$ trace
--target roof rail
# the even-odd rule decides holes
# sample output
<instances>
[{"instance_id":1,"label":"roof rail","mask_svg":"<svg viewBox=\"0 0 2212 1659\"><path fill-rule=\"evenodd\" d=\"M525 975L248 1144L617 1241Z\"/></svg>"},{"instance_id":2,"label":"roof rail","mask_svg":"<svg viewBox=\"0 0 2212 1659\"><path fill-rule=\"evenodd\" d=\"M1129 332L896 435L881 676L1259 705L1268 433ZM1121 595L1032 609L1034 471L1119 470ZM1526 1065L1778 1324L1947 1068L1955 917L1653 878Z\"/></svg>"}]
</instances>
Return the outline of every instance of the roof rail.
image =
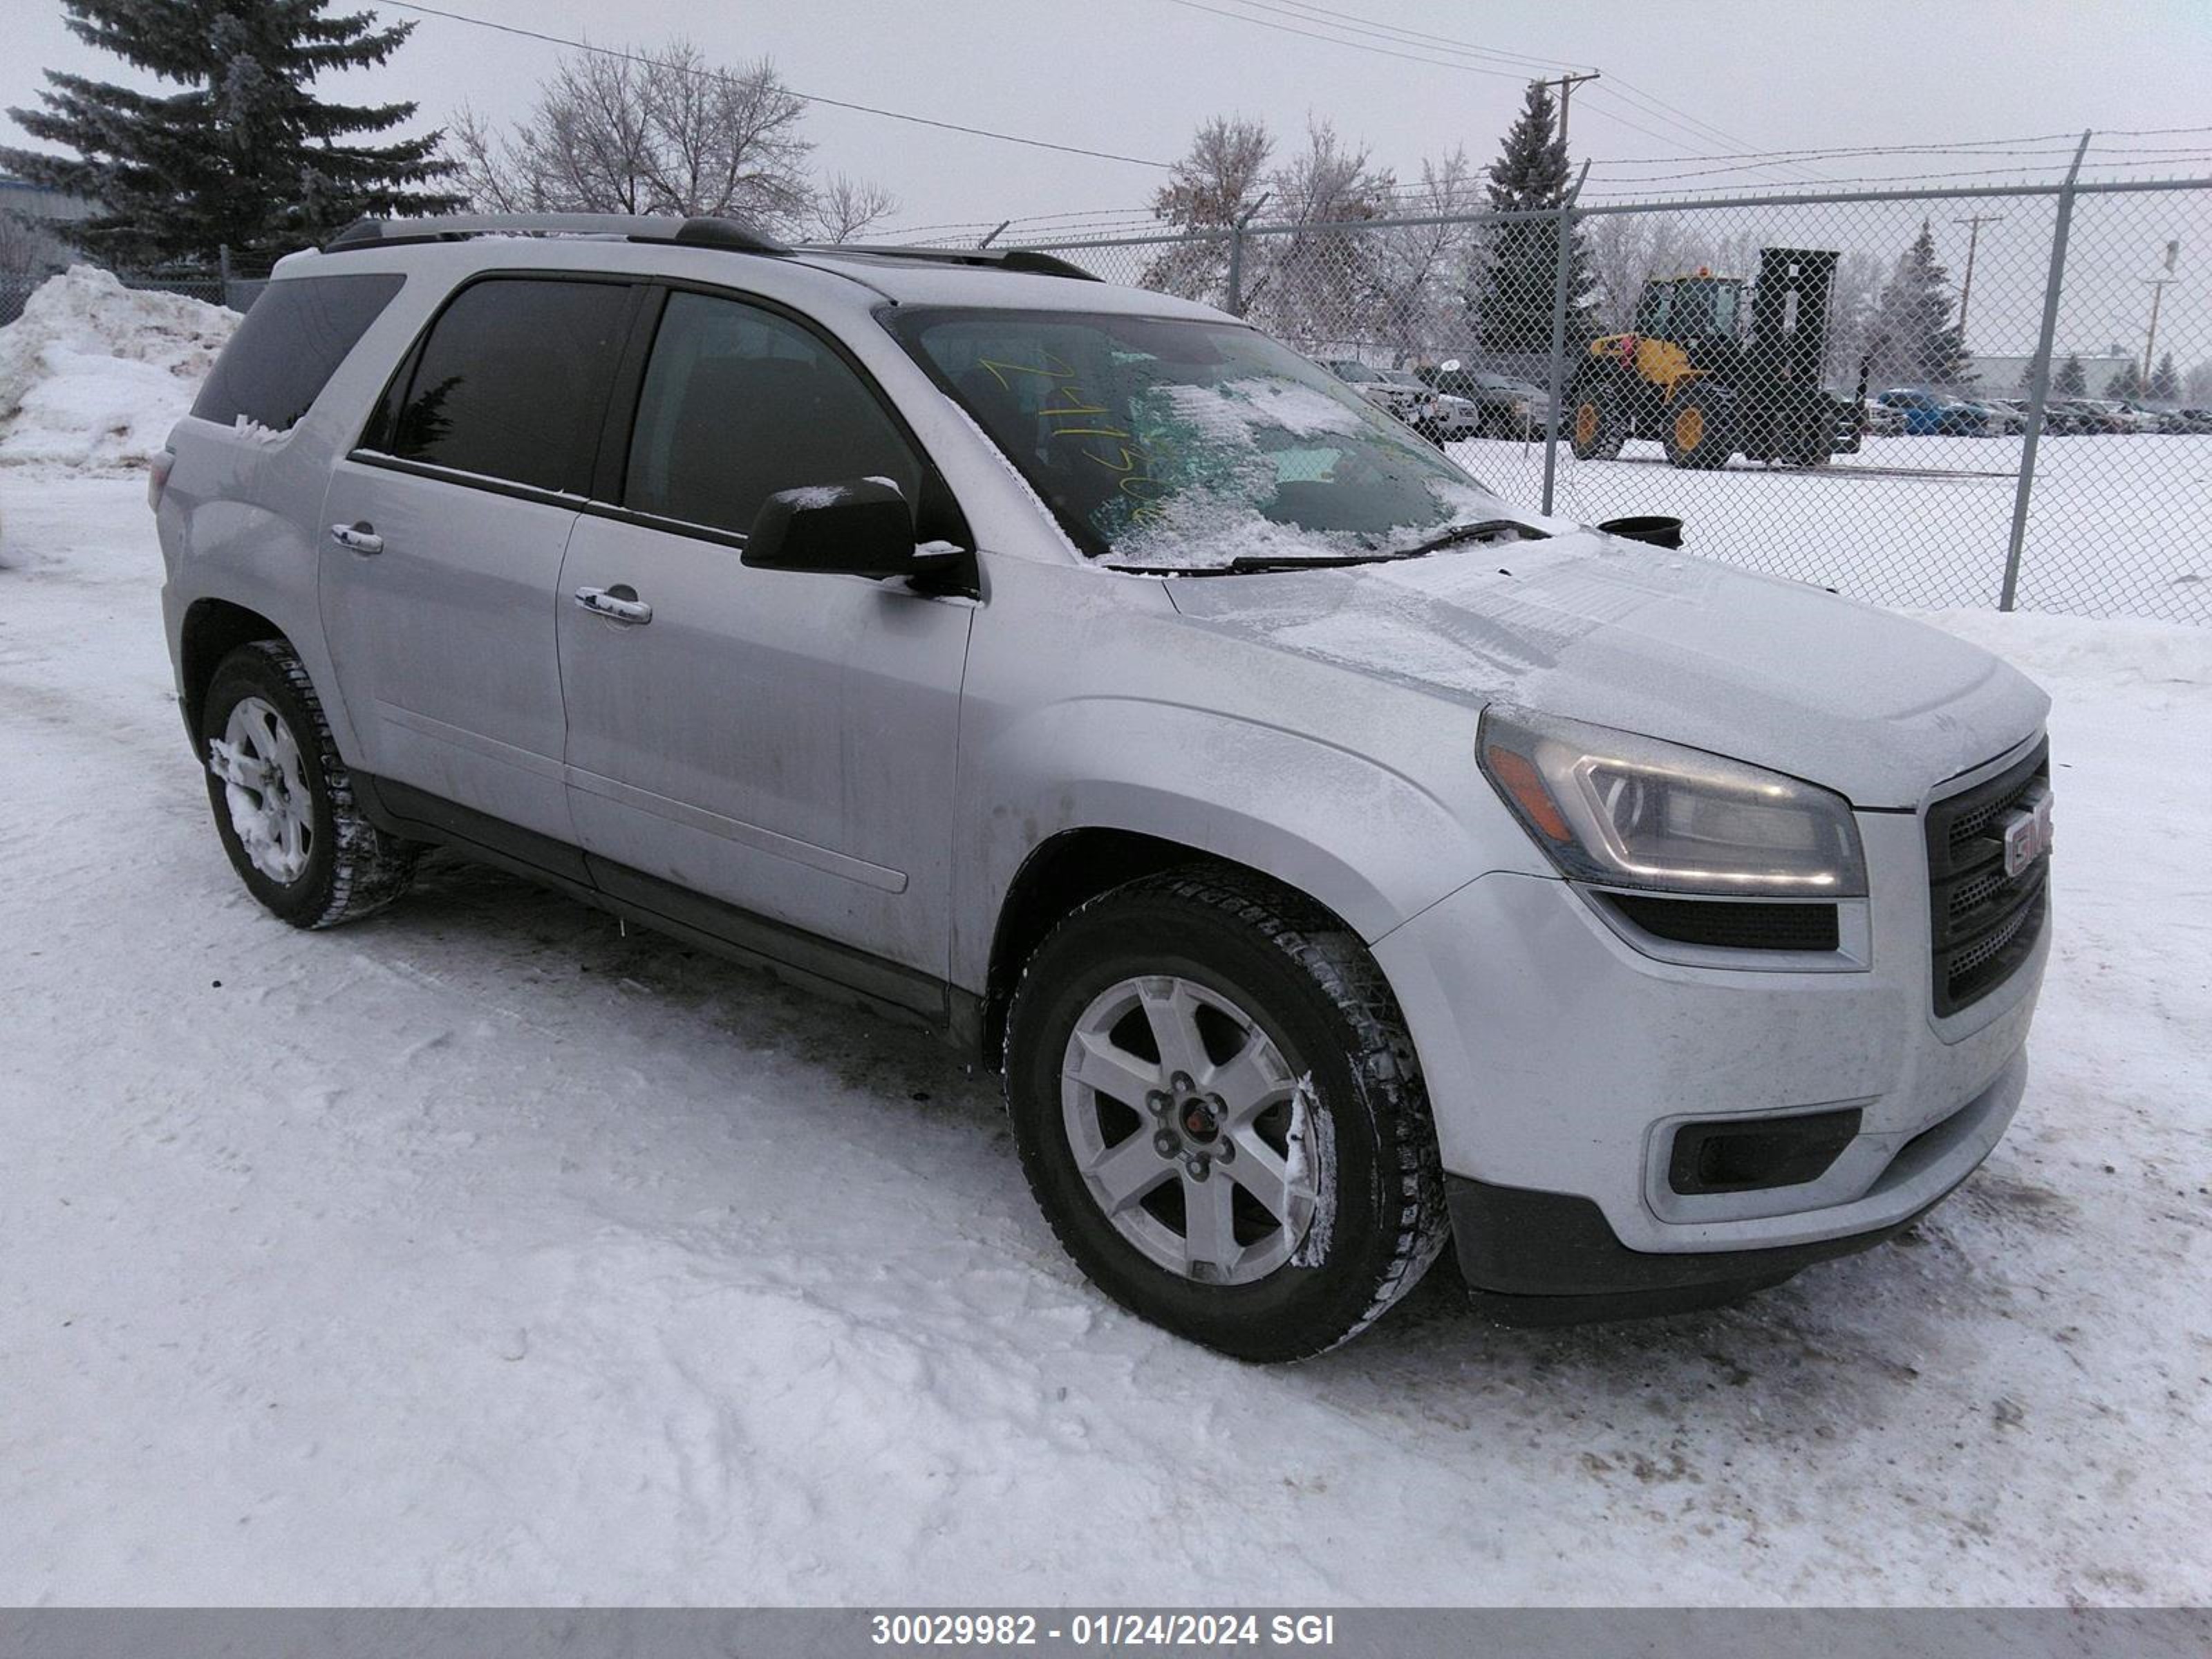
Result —
<instances>
[{"instance_id":1,"label":"roof rail","mask_svg":"<svg viewBox=\"0 0 2212 1659\"><path fill-rule=\"evenodd\" d=\"M952 249L934 247L846 243L803 245L798 251L816 254L860 254L1049 276L1093 282L1103 280L1089 270L1054 255L1025 248L988 249Z\"/></svg>"},{"instance_id":2,"label":"roof rail","mask_svg":"<svg viewBox=\"0 0 2212 1659\"><path fill-rule=\"evenodd\" d=\"M671 215L563 213L450 215L399 220L359 219L345 228L322 247L325 253L467 238L477 235L522 234L600 236L645 242L662 242L767 255L787 255L793 250L732 218L711 216L679 217Z\"/></svg>"}]
</instances>

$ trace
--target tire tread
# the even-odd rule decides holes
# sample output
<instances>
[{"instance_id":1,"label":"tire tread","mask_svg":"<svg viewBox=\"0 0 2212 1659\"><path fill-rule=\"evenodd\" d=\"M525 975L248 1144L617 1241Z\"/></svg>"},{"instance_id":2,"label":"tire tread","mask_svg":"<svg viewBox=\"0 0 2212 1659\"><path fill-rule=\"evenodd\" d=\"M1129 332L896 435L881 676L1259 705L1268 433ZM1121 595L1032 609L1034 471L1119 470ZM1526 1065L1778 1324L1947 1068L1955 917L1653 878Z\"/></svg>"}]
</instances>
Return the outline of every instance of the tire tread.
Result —
<instances>
[{"instance_id":1,"label":"tire tread","mask_svg":"<svg viewBox=\"0 0 2212 1659\"><path fill-rule=\"evenodd\" d=\"M330 806L333 830L333 853L330 890L319 908L295 920L295 925L311 930L326 929L365 918L389 906L408 890L422 848L380 831L358 808L349 771L340 756L311 677L288 641L267 638L240 647L237 653L258 655L297 700L310 722L311 731L298 735L312 743Z\"/></svg>"}]
</instances>

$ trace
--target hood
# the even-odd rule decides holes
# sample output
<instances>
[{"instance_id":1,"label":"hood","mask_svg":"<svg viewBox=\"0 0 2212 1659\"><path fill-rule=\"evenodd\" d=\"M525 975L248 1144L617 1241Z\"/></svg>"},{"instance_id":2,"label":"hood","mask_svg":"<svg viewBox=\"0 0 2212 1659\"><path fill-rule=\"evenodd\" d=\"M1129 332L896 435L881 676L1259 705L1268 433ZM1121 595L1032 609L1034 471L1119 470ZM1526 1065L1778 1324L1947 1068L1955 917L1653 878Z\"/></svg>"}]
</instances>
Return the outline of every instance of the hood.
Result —
<instances>
[{"instance_id":1,"label":"hood","mask_svg":"<svg viewBox=\"0 0 2212 1659\"><path fill-rule=\"evenodd\" d=\"M1913 808L1931 786L1992 757L2031 735L2043 722L2050 700L2032 681L1984 650L1926 625L1806 586L1584 530L1537 542L1461 548L1400 563L1170 581L1176 610L1191 622L1477 707L1496 699L1704 749L1823 784L1863 808Z\"/></svg>"}]
</instances>

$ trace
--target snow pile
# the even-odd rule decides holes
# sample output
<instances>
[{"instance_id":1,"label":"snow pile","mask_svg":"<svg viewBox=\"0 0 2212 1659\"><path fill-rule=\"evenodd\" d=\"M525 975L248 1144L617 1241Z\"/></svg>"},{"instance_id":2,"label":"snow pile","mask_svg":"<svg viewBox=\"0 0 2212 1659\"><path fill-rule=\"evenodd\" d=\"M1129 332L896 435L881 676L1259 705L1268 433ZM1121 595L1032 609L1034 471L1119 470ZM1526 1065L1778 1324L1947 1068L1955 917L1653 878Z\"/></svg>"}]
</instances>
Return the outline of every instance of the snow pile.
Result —
<instances>
[{"instance_id":1,"label":"snow pile","mask_svg":"<svg viewBox=\"0 0 2212 1659\"><path fill-rule=\"evenodd\" d=\"M2115 690L2127 687L2212 688L2212 629L2144 619L2099 619L2026 611L2012 613L1960 610L1919 613L1924 620L2017 662L2036 677L2098 684Z\"/></svg>"},{"instance_id":2,"label":"snow pile","mask_svg":"<svg viewBox=\"0 0 2212 1659\"><path fill-rule=\"evenodd\" d=\"M133 465L157 453L176 420L187 411L204 376L240 319L237 313L177 295L125 289L111 273L81 264L46 282L33 295L20 319L0 331L0 463L38 462L94 470Z\"/></svg>"}]
</instances>

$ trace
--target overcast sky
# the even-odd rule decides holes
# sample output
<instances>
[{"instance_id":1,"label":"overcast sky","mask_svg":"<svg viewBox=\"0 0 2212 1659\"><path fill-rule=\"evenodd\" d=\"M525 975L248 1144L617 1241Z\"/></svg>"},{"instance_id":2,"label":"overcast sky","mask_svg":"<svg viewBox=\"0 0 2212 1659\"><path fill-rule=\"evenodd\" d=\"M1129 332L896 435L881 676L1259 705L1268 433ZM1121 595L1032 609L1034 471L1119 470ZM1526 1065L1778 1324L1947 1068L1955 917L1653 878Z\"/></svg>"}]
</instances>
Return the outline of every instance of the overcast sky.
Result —
<instances>
[{"instance_id":1,"label":"overcast sky","mask_svg":"<svg viewBox=\"0 0 2212 1659\"><path fill-rule=\"evenodd\" d=\"M2212 0L1863 0L1821 5L1728 0L1093 0L1081 7L1021 0L796 0L738 6L676 0L444 0L445 9L600 43L654 43L682 32L722 62L770 55L795 90L1132 157L1170 161L1207 116L1241 112L1295 136L1310 114L1327 117L1403 177L1417 176L1420 160L1463 144L1476 161L1490 160L1528 76L1550 70L1455 54L1442 40L1605 72L1574 97L1571 149L1601 162L1590 186L1713 164L1606 167L1604 162L1753 149L1942 143L2080 131L2212 126ZM806 122L821 163L882 181L900 198L902 227L1140 207L1163 175L1153 167L1026 148L816 105ZM337 96L418 100L427 126L465 100L492 116L520 113L560 49L427 17L374 84L333 83ZM45 67L127 81L131 71L69 36L58 0L0 0L0 107L32 103ZM2059 164L2059 156L1831 159L1806 165L1830 178ZM2211 172L2212 132L2112 139L2113 145L2178 150L2128 174ZM1992 270L2033 264L2027 250L2043 226L1985 229ZM1965 232L1945 226L1947 259L1960 264ZM1711 185L1701 176L1666 182L1668 190ZM1441 37L1427 44L1358 28Z\"/></svg>"}]
</instances>

